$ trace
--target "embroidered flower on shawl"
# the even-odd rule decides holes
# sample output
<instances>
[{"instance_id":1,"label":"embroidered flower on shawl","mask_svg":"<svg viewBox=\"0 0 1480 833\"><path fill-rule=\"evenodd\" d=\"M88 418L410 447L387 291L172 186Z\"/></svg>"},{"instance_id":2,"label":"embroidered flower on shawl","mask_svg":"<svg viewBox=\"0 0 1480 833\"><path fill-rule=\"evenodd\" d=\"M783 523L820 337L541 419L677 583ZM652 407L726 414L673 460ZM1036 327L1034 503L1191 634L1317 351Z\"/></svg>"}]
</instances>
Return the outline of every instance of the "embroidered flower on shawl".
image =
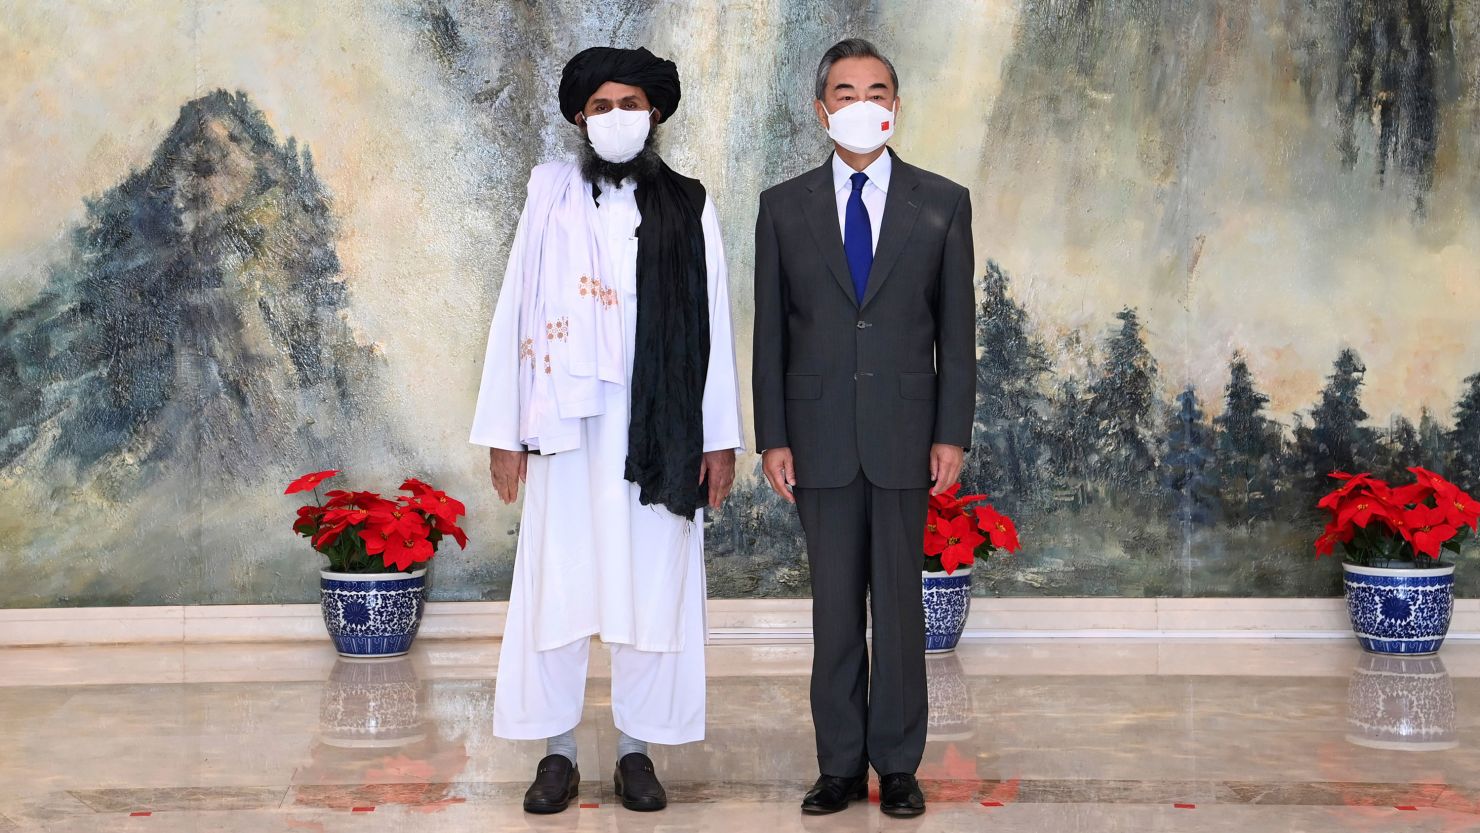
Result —
<instances>
[{"instance_id":1,"label":"embroidered flower on shawl","mask_svg":"<svg viewBox=\"0 0 1480 833\"><path fill-rule=\"evenodd\" d=\"M605 286L599 278L595 279L583 275L580 279L581 286L579 290L581 297L589 297L600 302L605 308L609 309L615 306L617 302L617 298L615 290Z\"/></svg>"}]
</instances>

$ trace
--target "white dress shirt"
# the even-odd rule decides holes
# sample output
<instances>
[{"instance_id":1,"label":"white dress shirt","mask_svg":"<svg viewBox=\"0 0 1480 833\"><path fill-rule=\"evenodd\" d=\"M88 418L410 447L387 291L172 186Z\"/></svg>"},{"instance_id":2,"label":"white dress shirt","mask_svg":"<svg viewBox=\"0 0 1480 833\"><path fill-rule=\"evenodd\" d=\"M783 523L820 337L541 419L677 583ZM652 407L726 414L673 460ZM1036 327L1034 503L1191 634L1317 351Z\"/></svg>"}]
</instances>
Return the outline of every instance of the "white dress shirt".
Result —
<instances>
[{"instance_id":1,"label":"white dress shirt","mask_svg":"<svg viewBox=\"0 0 1480 833\"><path fill-rule=\"evenodd\" d=\"M872 248L876 252L880 234L892 168L892 155L886 150L862 172L869 177L862 190L862 199L868 213L872 232ZM835 153L832 158L832 167L840 230L846 236L846 207L852 191L851 177L856 172Z\"/></svg>"}]
</instances>

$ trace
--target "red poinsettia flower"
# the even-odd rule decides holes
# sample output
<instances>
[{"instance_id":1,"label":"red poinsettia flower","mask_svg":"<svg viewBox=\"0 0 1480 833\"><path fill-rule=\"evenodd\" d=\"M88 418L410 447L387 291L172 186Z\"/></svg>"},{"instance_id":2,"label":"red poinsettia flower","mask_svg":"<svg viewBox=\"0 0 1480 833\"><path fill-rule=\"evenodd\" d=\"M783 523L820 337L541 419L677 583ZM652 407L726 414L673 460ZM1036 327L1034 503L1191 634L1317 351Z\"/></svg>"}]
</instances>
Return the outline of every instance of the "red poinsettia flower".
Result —
<instances>
[{"instance_id":1,"label":"red poinsettia flower","mask_svg":"<svg viewBox=\"0 0 1480 833\"><path fill-rule=\"evenodd\" d=\"M429 528L422 515L410 507L398 502L383 501L370 511L369 524L371 528L384 530L390 537L413 538L425 538Z\"/></svg>"},{"instance_id":2,"label":"red poinsettia flower","mask_svg":"<svg viewBox=\"0 0 1480 833\"><path fill-rule=\"evenodd\" d=\"M443 490L429 489L408 500L410 506L423 510L429 515L452 523L459 517L466 514L466 509L463 503L448 496Z\"/></svg>"},{"instance_id":3,"label":"red poinsettia flower","mask_svg":"<svg viewBox=\"0 0 1480 833\"><path fill-rule=\"evenodd\" d=\"M1014 522L1008 517L989 505L975 509L975 513L979 527L987 536L993 547L1015 554L1020 548L1020 542Z\"/></svg>"},{"instance_id":4,"label":"red poinsettia flower","mask_svg":"<svg viewBox=\"0 0 1480 833\"><path fill-rule=\"evenodd\" d=\"M987 539L978 531L976 523L965 515L945 521L947 540L946 548L940 553L943 567L947 573L953 573L956 568L970 564L974 561L976 548Z\"/></svg>"},{"instance_id":5,"label":"red poinsettia flower","mask_svg":"<svg viewBox=\"0 0 1480 833\"><path fill-rule=\"evenodd\" d=\"M366 553L370 555L376 555L384 553L387 547L390 536L388 531L383 528L375 528L371 527L360 531L359 536L365 543Z\"/></svg>"},{"instance_id":6,"label":"red poinsettia flower","mask_svg":"<svg viewBox=\"0 0 1480 833\"><path fill-rule=\"evenodd\" d=\"M318 527L325 508L315 505L300 506L297 512L297 516L293 525L293 531L301 535L312 535Z\"/></svg>"},{"instance_id":7,"label":"red poinsettia flower","mask_svg":"<svg viewBox=\"0 0 1480 833\"><path fill-rule=\"evenodd\" d=\"M425 538L398 537L394 535L386 539L382 559L386 565L404 571L409 570L413 564L427 561L433 557L434 551L430 542Z\"/></svg>"},{"instance_id":8,"label":"red poinsettia flower","mask_svg":"<svg viewBox=\"0 0 1480 833\"><path fill-rule=\"evenodd\" d=\"M1359 489L1366 489L1376 495L1385 497L1390 491L1386 483L1378 479L1372 478L1369 473L1349 474L1345 472L1338 471L1330 473L1329 477L1344 481L1342 486L1323 497L1318 503L1318 507L1334 511L1343 499Z\"/></svg>"},{"instance_id":9,"label":"red poinsettia flower","mask_svg":"<svg viewBox=\"0 0 1480 833\"><path fill-rule=\"evenodd\" d=\"M926 555L940 555L945 549L949 542L947 531L946 519L934 508L929 508L927 512L927 520L925 530L924 551Z\"/></svg>"},{"instance_id":10,"label":"red poinsettia flower","mask_svg":"<svg viewBox=\"0 0 1480 833\"><path fill-rule=\"evenodd\" d=\"M1391 489L1388 498L1391 505L1400 509L1424 502L1434 493L1432 487L1422 482L1416 482Z\"/></svg>"},{"instance_id":11,"label":"red poinsettia flower","mask_svg":"<svg viewBox=\"0 0 1480 833\"><path fill-rule=\"evenodd\" d=\"M1315 549L1318 556L1328 556L1333 554L1336 544L1349 542L1355 537L1355 529L1350 526L1341 527L1332 521L1325 529L1315 542Z\"/></svg>"},{"instance_id":12,"label":"red poinsettia flower","mask_svg":"<svg viewBox=\"0 0 1480 833\"><path fill-rule=\"evenodd\" d=\"M379 494L372 492L358 491L332 490L325 493L325 506L333 508L355 507L369 509L383 501Z\"/></svg>"},{"instance_id":13,"label":"red poinsettia flower","mask_svg":"<svg viewBox=\"0 0 1480 833\"><path fill-rule=\"evenodd\" d=\"M1462 526L1468 526L1473 531L1480 532L1480 502L1466 493L1456 488L1455 493L1446 497L1436 496L1436 504L1445 514L1448 523L1457 527Z\"/></svg>"},{"instance_id":14,"label":"red poinsettia flower","mask_svg":"<svg viewBox=\"0 0 1480 833\"><path fill-rule=\"evenodd\" d=\"M451 536L462 549L466 548L468 538L463 530L451 521L438 518L435 521L435 528L444 535Z\"/></svg>"},{"instance_id":15,"label":"red poinsettia flower","mask_svg":"<svg viewBox=\"0 0 1480 833\"><path fill-rule=\"evenodd\" d=\"M1455 536L1458 531L1457 527L1449 523L1445 512L1442 508L1420 505L1406 511L1404 519L1410 530L1409 538L1416 552L1438 559L1440 557L1443 544Z\"/></svg>"},{"instance_id":16,"label":"red poinsettia flower","mask_svg":"<svg viewBox=\"0 0 1480 833\"><path fill-rule=\"evenodd\" d=\"M408 478L400 485L399 489L403 491L408 491L415 495L419 495L434 491L433 487L416 478Z\"/></svg>"},{"instance_id":17,"label":"red poinsettia flower","mask_svg":"<svg viewBox=\"0 0 1480 833\"><path fill-rule=\"evenodd\" d=\"M304 475L291 482L283 494L292 494L310 490L318 486L321 482L339 474L339 470L325 470Z\"/></svg>"},{"instance_id":18,"label":"red poinsettia flower","mask_svg":"<svg viewBox=\"0 0 1480 833\"><path fill-rule=\"evenodd\" d=\"M1336 522L1338 526L1354 525L1365 529L1373 517L1384 518L1397 511L1395 507L1389 505L1387 501L1375 495L1370 494L1365 491L1356 491L1346 497L1336 510Z\"/></svg>"},{"instance_id":19,"label":"red poinsettia flower","mask_svg":"<svg viewBox=\"0 0 1480 833\"><path fill-rule=\"evenodd\" d=\"M972 495L960 496L959 492L961 487L960 483L956 483L940 494L930 496L929 508L940 514L948 520L963 515L967 506L978 501L985 499L986 495Z\"/></svg>"},{"instance_id":20,"label":"red poinsettia flower","mask_svg":"<svg viewBox=\"0 0 1480 833\"><path fill-rule=\"evenodd\" d=\"M1426 486L1439 494L1451 494L1459 490L1456 485L1437 473L1421 467L1409 467L1408 471L1414 475L1417 483Z\"/></svg>"},{"instance_id":21,"label":"red poinsettia flower","mask_svg":"<svg viewBox=\"0 0 1480 833\"><path fill-rule=\"evenodd\" d=\"M318 535L314 540L314 545L318 547L331 546L335 543L343 532L353 525L364 523L370 515L366 510L355 508L331 508L324 511L321 521L322 526Z\"/></svg>"}]
</instances>

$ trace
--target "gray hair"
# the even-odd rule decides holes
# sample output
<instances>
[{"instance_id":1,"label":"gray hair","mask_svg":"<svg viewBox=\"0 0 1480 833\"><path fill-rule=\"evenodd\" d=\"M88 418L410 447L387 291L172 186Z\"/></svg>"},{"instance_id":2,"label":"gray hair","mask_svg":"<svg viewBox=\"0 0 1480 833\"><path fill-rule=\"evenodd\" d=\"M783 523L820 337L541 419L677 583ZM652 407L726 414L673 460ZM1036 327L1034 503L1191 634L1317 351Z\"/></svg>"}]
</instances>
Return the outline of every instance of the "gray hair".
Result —
<instances>
[{"instance_id":1,"label":"gray hair","mask_svg":"<svg viewBox=\"0 0 1480 833\"><path fill-rule=\"evenodd\" d=\"M848 38L835 44L825 52L818 66L815 81L815 95L818 100L824 100L828 76L834 63L844 58L874 58L883 63L889 72L896 95L899 88L898 76L891 61L886 57L870 42L861 38Z\"/></svg>"}]
</instances>

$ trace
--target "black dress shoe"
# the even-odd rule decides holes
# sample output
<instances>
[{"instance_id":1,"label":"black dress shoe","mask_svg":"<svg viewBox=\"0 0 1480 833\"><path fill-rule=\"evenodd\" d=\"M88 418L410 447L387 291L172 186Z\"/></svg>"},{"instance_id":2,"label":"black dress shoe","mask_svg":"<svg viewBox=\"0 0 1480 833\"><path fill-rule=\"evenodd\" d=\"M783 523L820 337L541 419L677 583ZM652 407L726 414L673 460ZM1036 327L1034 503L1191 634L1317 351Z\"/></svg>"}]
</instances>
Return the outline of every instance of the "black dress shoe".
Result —
<instances>
[{"instance_id":1,"label":"black dress shoe","mask_svg":"<svg viewBox=\"0 0 1480 833\"><path fill-rule=\"evenodd\" d=\"M625 809L643 812L663 810L667 804L666 793L655 774L653 763L645 754L634 752L626 755L618 762L614 775L615 790Z\"/></svg>"},{"instance_id":2,"label":"black dress shoe","mask_svg":"<svg viewBox=\"0 0 1480 833\"><path fill-rule=\"evenodd\" d=\"M552 814L564 811L577 795L580 779L578 767L562 754L551 754L539 762L535 779L525 794L523 806L525 812L539 814Z\"/></svg>"},{"instance_id":3,"label":"black dress shoe","mask_svg":"<svg viewBox=\"0 0 1480 833\"><path fill-rule=\"evenodd\" d=\"M881 776L880 789L880 805L882 812L890 816L901 817L918 816L926 810L923 794L914 775L907 773L894 773Z\"/></svg>"},{"instance_id":4,"label":"black dress shoe","mask_svg":"<svg viewBox=\"0 0 1480 833\"><path fill-rule=\"evenodd\" d=\"M844 777L821 775L804 797L801 806L804 813L817 815L834 813L846 809L852 800L861 800L867 798L868 790L868 777L867 773L854 777Z\"/></svg>"}]
</instances>

